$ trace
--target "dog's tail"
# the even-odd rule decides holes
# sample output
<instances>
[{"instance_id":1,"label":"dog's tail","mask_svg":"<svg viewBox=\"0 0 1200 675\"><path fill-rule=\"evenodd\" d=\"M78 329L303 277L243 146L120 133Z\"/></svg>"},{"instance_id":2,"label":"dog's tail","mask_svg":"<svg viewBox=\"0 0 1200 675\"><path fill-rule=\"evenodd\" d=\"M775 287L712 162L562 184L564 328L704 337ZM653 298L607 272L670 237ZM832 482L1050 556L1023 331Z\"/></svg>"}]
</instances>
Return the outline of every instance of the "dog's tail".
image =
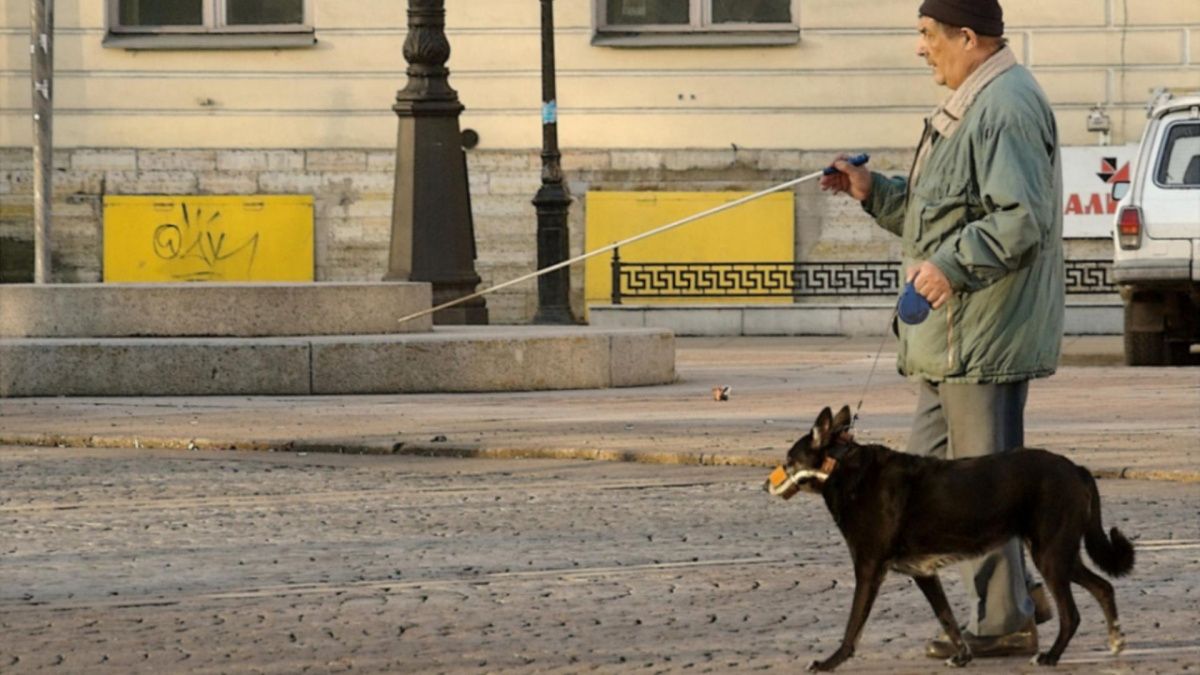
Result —
<instances>
[{"instance_id":1,"label":"dog's tail","mask_svg":"<svg viewBox=\"0 0 1200 675\"><path fill-rule=\"evenodd\" d=\"M1084 535L1085 547L1090 558L1109 576L1118 577L1126 574L1133 568L1135 555L1133 545L1115 526L1106 537L1102 526L1100 496L1094 479L1086 469L1079 468L1091 493L1091 511Z\"/></svg>"}]
</instances>

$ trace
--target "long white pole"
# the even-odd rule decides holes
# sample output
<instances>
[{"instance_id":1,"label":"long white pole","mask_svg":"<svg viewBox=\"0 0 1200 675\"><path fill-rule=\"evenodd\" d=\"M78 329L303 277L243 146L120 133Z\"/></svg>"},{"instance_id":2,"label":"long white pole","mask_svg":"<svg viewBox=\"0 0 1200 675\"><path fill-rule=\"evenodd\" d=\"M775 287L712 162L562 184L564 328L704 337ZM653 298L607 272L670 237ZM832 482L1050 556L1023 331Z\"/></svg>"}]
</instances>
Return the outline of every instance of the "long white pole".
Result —
<instances>
[{"instance_id":1,"label":"long white pole","mask_svg":"<svg viewBox=\"0 0 1200 675\"><path fill-rule=\"evenodd\" d=\"M30 51L32 64L32 101L34 129L33 150L34 228L34 282L40 284L48 281L51 273L51 236L50 232L53 174L52 116L53 112L52 90L53 72L53 0L31 0L31 38Z\"/></svg>"},{"instance_id":2,"label":"long white pole","mask_svg":"<svg viewBox=\"0 0 1200 675\"><path fill-rule=\"evenodd\" d=\"M761 198L767 195L790 188L829 173L831 169L824 169L773 186L752 194L647 231L620 241L615 242L572 258L519 277L433 307L400 318L398 322L403 323L441 310L548 273L601 254L611 251L616 248L641 240ZM868 161L865 154L846 160L853 164L860 165Z\"/></svg>"}]
</instances>

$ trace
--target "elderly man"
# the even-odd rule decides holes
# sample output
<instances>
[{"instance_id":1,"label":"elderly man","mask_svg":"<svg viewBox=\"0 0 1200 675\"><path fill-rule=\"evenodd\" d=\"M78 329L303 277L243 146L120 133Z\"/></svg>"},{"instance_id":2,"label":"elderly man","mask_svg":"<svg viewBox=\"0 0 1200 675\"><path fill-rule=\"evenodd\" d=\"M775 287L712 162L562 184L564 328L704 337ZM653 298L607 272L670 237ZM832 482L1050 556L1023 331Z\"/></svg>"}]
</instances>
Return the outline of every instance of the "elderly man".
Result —
<instances>
[{"instance_id":1,"label":"elderly man","mask_svg":"<svg viewBox=\"0 0 1200 675\"><path fill-rule=\"evenodd\" d=\"M1003 36L1002 9L996 0L925 0L919 9L917 55L929 63L934 80L951 92L928 118L908 178L889 178L837 159L839 172L821 180L823 189L850 194L884 228L902 236L907 278L934 308L921 324L899 327L898 368L920 385L919 398L908 451L957 459L1005 451L1023 446L1023 419L1029 379L1051 375L1058 364L1063 322L1062 184L1056 123L1047 99L1029 71L1018 65ZM1027 588L1021 543L1014 539L998 551L963 565L974 608L964 636L976 657L1037 653L1034 606ZM945 637L929 642L927 654L944 659L955 651ZM977 501L962 508L988 509L987 494L980 494Z\"/></svg>"}]
</instances>

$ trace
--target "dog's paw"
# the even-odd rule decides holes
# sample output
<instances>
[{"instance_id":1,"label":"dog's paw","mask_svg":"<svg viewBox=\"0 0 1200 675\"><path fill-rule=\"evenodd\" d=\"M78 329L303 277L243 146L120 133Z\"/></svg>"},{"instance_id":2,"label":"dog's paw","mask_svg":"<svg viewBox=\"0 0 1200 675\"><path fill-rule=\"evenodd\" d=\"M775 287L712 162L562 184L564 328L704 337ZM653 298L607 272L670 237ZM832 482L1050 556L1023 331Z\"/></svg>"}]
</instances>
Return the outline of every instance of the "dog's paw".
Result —
<instances>
[{"instance_id":1,"label":"dog's paw","mask_svg":"<svg viewBox=\"0 0 1200 675\"><path fill-rule=\"evenodd\" d=\"M837 667L837 663L831 663L834 659L831 658L824 661L820 661L814 660L808 664L807 669L810 672L831 672Z\"/></svg>"},{"instance_id":2,"label":"dog's paw","mask_svg":"<svg viewBox=\"0 0 1200 675\"><path fill-rule=\"evenodd\" d=\"M962 667L968 664L972 659L972 654L968 651L964 651L955 654L946 660L945 665L953 667Z\"/></svg>"},{"instance_id":3,"label":"dog's paw","mask_svg":"<svg viewBox=\"0 0 1200 675\"><path fill-rule=\"evenodd\" d=\"M1111 635L1108 640L1111 653L1114 655L1120 654L1126 646L1124 636L1118 634L1114 635Z\"/></svg>"},{"instance_id":4,"label":"dog's paw","mask_svg":"<svg viewBox=\"0 0 1200 675\"><path fill-rule=\"evenodd\" d=\"M1058 658L1053 656L1048 652L1041 652L1032 657L1030 661L1031 665L1048 666L1056 666Z\"/></svg>"}]
</instances>

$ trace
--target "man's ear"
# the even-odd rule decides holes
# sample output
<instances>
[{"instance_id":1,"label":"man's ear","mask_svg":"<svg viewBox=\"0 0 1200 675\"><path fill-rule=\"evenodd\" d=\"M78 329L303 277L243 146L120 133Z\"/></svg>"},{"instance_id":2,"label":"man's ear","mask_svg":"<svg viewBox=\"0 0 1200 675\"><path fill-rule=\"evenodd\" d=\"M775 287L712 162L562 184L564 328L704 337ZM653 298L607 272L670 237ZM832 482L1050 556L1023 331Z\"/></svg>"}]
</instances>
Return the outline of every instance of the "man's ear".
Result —
<instances>
[{"instance_id":1,"label":"man's ear","mask_svg":"<svg viewBox=\"0 0 1200 675\"><path fill-rule=\"evenodd\" d=\"M972 29L968 27L963 27L961 30L961 34L963 38L965 47L968 51L976 48L980 43L978 34Z\"/></svg>"},{"instance_id":2,"label":"man's ear","mask_svg":"<svg viewBox=\"0 0 1200 675\"><path fill-rule=\"evenodd\" d=\"M831 409L826 406L819 415L812 429L812 447L819 448L827 444L831 437L831 432L833 421Z\"/></svg>"}]
</instances>

